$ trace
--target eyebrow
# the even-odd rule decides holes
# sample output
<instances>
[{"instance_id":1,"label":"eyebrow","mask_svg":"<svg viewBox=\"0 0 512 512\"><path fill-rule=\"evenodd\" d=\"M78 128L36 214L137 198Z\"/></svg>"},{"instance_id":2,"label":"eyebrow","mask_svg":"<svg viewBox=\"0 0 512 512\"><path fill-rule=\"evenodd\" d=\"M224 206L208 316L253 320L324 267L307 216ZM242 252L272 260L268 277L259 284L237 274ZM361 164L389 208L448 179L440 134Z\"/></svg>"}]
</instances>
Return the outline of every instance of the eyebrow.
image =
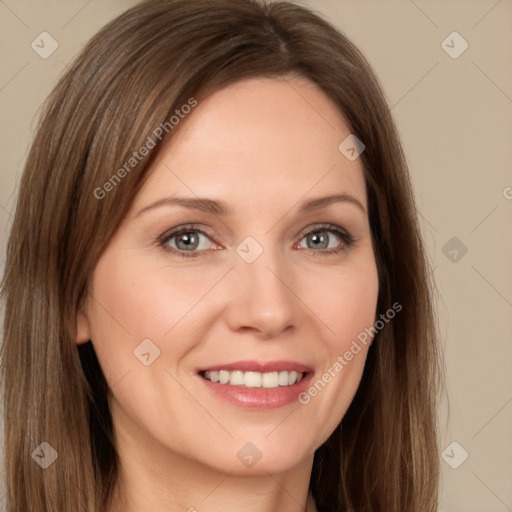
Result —
<instances>
[{"instance_id":1,"label":"eyebrow","mask_svg":"<svg viewBox=\"0 0 512 512\"><path fill-rule=\"evenodd\" d=\"M232 215L235 211L224 201L205 198L197 198L179 197L175 196L161 199L154 202L146 206L137 213L137 217L146 212L162 206L180 206L185 208L203 211L221 216ZM345 193L332 195L313 199L303 202L300 206L298 212L305 213L321 209L335 203L348 203L357 206L362 212L366 214L366 210L362 203L352 195Z\"/></svg>"}]
</instances>

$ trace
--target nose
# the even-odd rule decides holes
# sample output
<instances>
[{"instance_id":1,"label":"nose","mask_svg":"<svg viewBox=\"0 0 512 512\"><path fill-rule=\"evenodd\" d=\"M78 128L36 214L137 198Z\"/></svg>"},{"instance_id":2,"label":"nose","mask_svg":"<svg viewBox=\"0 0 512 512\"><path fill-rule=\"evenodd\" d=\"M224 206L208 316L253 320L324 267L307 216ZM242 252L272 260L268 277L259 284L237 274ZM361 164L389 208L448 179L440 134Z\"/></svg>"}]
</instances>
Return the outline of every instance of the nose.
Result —
<instances>
[{"instance_id":1,"label":"nose","mask_svg":"<svg viewBox=\"0 0 512 512\"><path fill-rule=\"evenodd\" d=\"M257 260L251 263L238 259L230 276L229 303L226 314L230 329L239 333L248 332L264 340L275 339L286 331L292 331L296 323L298 303L291 286L293 282L292 270L289 264L275 256L271 257L265 255L270 251L265 251Z\"/></svg>"}]
</instances>

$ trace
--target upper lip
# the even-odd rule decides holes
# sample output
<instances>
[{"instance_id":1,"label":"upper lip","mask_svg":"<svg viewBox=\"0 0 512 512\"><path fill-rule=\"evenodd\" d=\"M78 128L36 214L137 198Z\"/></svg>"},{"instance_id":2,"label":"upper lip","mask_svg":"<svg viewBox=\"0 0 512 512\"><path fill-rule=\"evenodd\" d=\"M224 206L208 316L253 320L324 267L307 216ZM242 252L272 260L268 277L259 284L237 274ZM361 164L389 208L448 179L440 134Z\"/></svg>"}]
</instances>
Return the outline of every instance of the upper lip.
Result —
<instances>
[{"instance_id":1,"label":"upper lip","mask_svg":"<svg viewBox=\"0 0 512 512\"><path fill-rule=\"evenodd\" d=\"M267 373L279 371L296 371L302 373L308 373L312 371L312 368L300 363L292 361L246 361L248 360L228 363L223 363L212 365L208 367L200 368L198 372L211 371L216 371L225 370L234 371L238 370L246 372L252 371L254 372Z\"/></svg>"}]
</instances>

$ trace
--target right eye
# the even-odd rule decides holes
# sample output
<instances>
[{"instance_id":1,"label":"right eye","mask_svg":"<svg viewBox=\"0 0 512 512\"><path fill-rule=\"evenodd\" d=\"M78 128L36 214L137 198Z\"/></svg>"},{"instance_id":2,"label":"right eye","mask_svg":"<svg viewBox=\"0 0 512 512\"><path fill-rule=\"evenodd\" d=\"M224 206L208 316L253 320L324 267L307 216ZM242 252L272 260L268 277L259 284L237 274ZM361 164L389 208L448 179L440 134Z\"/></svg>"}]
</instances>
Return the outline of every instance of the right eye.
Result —
<instances>
[{"instance_id":1,"label":"right eye","mask_svg":"<svg viewBox=\"0 0 512 512\"><path fill-rule=\"evenodd\" d=\"M220 248L212 243L208 235L199 229L191 227L182 227L170 232L168 232L158 239L158 243L166 250L174 253L181 257L187 258L200 256L200 253L207 252L209 247L213 246L213 250Z\"/></svg>"}]
</instances>

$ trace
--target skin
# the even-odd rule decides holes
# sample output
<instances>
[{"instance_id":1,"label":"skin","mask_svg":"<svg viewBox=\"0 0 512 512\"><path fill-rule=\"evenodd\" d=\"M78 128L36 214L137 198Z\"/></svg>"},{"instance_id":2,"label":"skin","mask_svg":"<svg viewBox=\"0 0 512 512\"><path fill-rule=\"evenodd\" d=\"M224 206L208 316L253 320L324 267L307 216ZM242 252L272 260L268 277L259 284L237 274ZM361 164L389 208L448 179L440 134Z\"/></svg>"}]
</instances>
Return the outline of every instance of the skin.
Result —
<instances>
[{"instance_id":1,"label":"skin","mask_svg":"<svg viewBox=\"0 0 512 512\"><path fill-rule=\"evenodd\" d=\"M343 417L359 385L369 345L363 348L307 405L296 402L277 409L248 410L229 404L211 393L197 373L199 367L242 360L295 360L313 368L318 379L349 347L358 334L375 322L378 278L368 219L365 184L360 158L350 162L337 147L352 132L331 101L315 85L304 79L288 77L279 79L248 79L227 87L200 101L152 163L151 173L98 262L90 283L88 299L77 320L77 344L91 339L111 391L110 403L121 462L121 480L117 491L125 512L213 511L305 511L314 451L326 440ZM156 239L173 228L191 222L208 235L199 235L198 257L186 259L164 249ZM139 215L140 210L161 199L174 195L224 200L234 211L227 216L171 205L152 208ZM338 253L325 255L304 231L321 223L331 223L349 232L356 241L346 246L338 235L319 229L331 248L339 248ZM300 202L337 193L350 194L363 208L349 201L337 202L316 211L298 213ZM160 356L146 367L133 354L143 339L150 339L160 349ZM246 263L235 249L248 236L253 237L264 251L253 263ZM247 442L254 443L263 457L250 469L236 455ZM175 237L166 245L185 250ZM115 502L110 510L122 510Z\"/></svg>"}]
</instances>

